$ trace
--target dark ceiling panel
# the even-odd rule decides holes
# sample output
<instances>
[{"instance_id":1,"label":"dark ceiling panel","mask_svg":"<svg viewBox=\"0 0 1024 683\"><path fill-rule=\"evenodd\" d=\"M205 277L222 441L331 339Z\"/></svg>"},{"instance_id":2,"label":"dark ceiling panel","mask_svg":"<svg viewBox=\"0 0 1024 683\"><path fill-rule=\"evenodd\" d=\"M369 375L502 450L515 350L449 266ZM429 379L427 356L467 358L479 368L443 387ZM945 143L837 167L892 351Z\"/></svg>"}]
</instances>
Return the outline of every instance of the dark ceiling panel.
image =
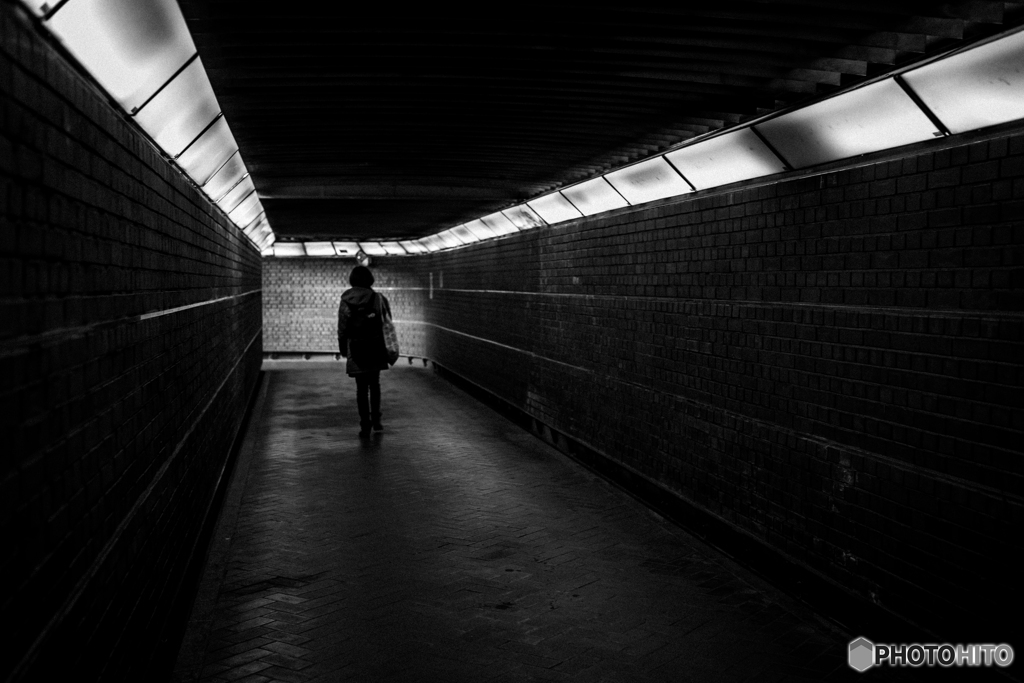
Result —
<instances>
[{"instance_id":1,"label":"dark ceiling panel","mask_svg":"<svg viewBox=\"0 0 1024 683\"><path fill-rule=\"evenodd\" d=\"M404 239L416 236L424 223L450 225L480 215L483 211L466 215L452 214L452 207L475 206L481 203L417 199L383 200L356 198L336 199L263 199L262 203L272 221L279 240L317 241L325 239L343 241L381 240Z\"/></svg>"},{"instance_id":2,"label":"dark ceiling panel","mask_svg":"<svg viewBox=\"0 0 1024 683\"><path fill-rule=\"evenodd\" d=\"M723 1L670 9L634 3L623 9L578 5L516 5L513 12L448 13L439 8L324 2L257 4L247 1L180 0L209 76L279 239L412 238L429 234L665 149L695 136L836 90L950 46L998 31L1020 21L1021 3L846 0Z\"/></svg>"}]
</instances>

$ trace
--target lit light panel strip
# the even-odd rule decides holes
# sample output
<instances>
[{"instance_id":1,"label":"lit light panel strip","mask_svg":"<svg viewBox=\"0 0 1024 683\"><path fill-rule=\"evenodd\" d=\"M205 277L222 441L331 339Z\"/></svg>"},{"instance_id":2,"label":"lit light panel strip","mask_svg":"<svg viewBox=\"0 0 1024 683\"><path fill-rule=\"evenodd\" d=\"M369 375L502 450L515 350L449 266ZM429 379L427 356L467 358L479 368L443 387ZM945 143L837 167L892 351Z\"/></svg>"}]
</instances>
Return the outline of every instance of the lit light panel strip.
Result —
<instances>
[{"instance_id":1,"label":"lit light panel strip","mask_svg":"<svg viewBox=\"0 0 1024 683\"><path fill-rule=\"evenodd\" d=\"M656 157L607 174L605 178L630 204L634 205L685 194L693 190L663 157Z\"/></svg>"},{"instance_id":2,"label":"lit light panel strip","mask_svg":"<svg viewBox=\"0 0 1024 683\"><path fill-rule=\"evenodd\" d=\"M203 129L220 111L219 105L200 59L195 59L191 64L160 91L136 114L135 119L139 124L168 155L177 156Z\"/></svg>"},{"instance_id":3,"label":"lit light panel strip","mask_svg":"<svg viewBox=\"0 0 1024 683\"><path fill-rule=\"evenodd\" d=\"M238 148L226 120L222 117L217 120L199 137L178 156L177 163L200 185L205 185Z\"/></svg>"},{"instance_id":4,"label":"lit light panel strip","mask_svg":"<svg viewBox=\"0 0 1024 683\"><path fill-rule=\"evenodd\" d=\"M574 205L557 191L534 200L528 201L527 205L549 224L555 224L584 216Z\"/></svg>"},{"instance_id":5,"label":"lit light panel strip","mask_svg":"<svg viewBox=\"0 0 1024 683\"><path fill-rule=\"evenodd\" d=\"M444 242L438 235L430 235L420 240L421 243L431 252L439 251L445 247Z\"/></svg>"},{"instance_id":6,"label":"lit light panel strip","mask_svg":"<svg viewBox=\"0 0 1024 683\"><path fill-rule=\"evenodd\" d=\"M257 194L253 192L228 214L229 218L237 225L245 225L263 211L262 207L259 201Z\"/></svg>"},{"instance_id":7,"label":"lit light panel strip","mask_svg":"<svg viewBox=\"0 0 1024 683\"><path fill-rule=\"evenodd\" d=\"M459 225L451 228L451 233L460 240L463 244L467 244L478 241L480 240L474 233L470 231L466 225Z\"/></svg>"},{"instance_id":8,"label":"lit light panel strip","mask_svg":"<svg viewBox=\"0 0 1024 683\"><path fill-rule=\"evenodd\" d=\"M525 230L540 227L546 225L545 221L531 208L526 203L509 209L503 210L502 213L520 230Z\"/></svg>"},{"instance_id":9,"label":"lit light panel strip","mask_svg":"<svg viewBox=\"0 0 1024 683\"><path fill-rule=\"evenodd\" d=\"M402 241L398 243L405 249L407 253L412 254L426 253L428 250L426 246L419 240L414 240L410 241Z\"/></svg>"},{"instance_id":10,"label":"lit light panel strip","mask_svg":"<svg viewBox=\"0 0 1024 683\"><path fill-rule=\"evenodd\" d=\"M81 0L59 1L21 0L33 13L43 19L43 25L154 142L169 157L216 203L247 173L240 157L233 137L220 111L216 97L176 0L156 0L113 2L106 0ZM249 226L253 218L263 212L257 198L255 207L227 214L238 227ZM257 247L267 242L266 234L274 235L267 222L258 231L244 230Z\"/></svg>"},{"instance_id":11,"label":"lit light panel strip","mask_svg":"<svg viewBox=\"0 0 1024 683\"><path fill-rule=\"evenodd\" d=\"M484 216L480 220L491 229L496 236L501 236L518 232L519 228L501 212L497 212Z\"/></svg>"},{"instance_id":12,"label":"lit light panel strip","mask_svg":"<svg viewBox=\"0 0 1024 683\"><path fill-rule=\"evenodd\" d=\"M381 247L383 248L387 255L406 255L408 252L403 248L399 242L396 241L380 242Z\"/></svg>"},{"instance_id":13,"label":"lit light panel strip","mask_svg":"<svg viewBox=\"0 0 1024 683\"><path fill-rule=\"evenodd\" d=\"M202 189L212 201L216 202L224 197L227 192L240 181L247 172L240 155L237 150L207 182Z\"/></svg>"},{"instance_id":14,"label":"lit light panel strip","mask_svg":"<svg viewBox=\"0 0 1024 683\"><path fill-rule=\"evenodd\" d=\"M940 133L935 126L913 101L893 79L887 79L830 98L754 125L793 168L802 168L931 139Z\"/></svg>"},{"instance_id":15,"label":"lit light panel strip","mask_svg":"<svg viewBox=\"0 0 1024 683\"><path fill-rule=\"evenodd\" d=\"M230 214L243 200L255 193L255 187L252 181L251 177L245 177L217 203L223 211Z\"/></svg>"},{"instance_id":16,"label":"lit light panel strip","mask_svg":"<svg viewBox=\"0 0 1024 683\"><path fill-rule=\"evenodd\" d=\"M284 242L277 242L273 245L274 257L298 257L305 256L305 251L302 243Z\"/></svg>"},{"instance_id":17,"label":"lit light panel strip","mask_svg":"<svg viewBox=\"0 0 1024 683\"><path fill-rule=\"evenodd\" d=\"M668 153L666 157L698 190L710 188L782 172L786 170L784 165L752 130L744 128L699 142Z\"/></svg>"},{"instance_id":18,"label":"lit light panel strip","mask_svg":"<svg viewBox=\"0 0 1024 683\"><path fill-rule=\"evenodd\" d=\"M307 256L315 256L319 257L328 256L335 256L335 250L332 242L304 242L304 248Z\"/></svg>"},{"instance_id":19,"label":"lit light panel strip","mask_svg":"<svg viewBox=\"0 0 1024 683\"><path fill-rule=\"evenodd\" d=\"M496 236L494 231L480 219L476 219L465 224L466 229L473 233L480 240L492 238Z\"/></svg>"},{"instance_id":20,"label":"lit light panel strip","mask_svg":"<svg viewBox=\"0 0 1024 683\"><path fill-rule=\"evenodd\" d=\"M383 256L387 254L386 250L377 242L359 242L359 246L362 251L368 255L373 256Z\"/></svg>"},{"instance_id":21,"label":"lit light panel strip","mask_svg":"<svg viewBox=\"0 0 1024 683\"><path fill-rule=\"evenodd\" d=\"M629 203L614 189L604 177L599 177L562 190L562 194L584 215L589 216L620 208L628 207Z\"/></svg>"},{"instance_id":22,"label":"lit light panel strip","mask_svg":"<svg viewBox=\"0 0 1024 683\"><path fill-rule=\"evenodd\" d=\"M264 231L267 225L265 214L261 213L243 227L243 231L248 235L252 235Z\"/></svg>"},{"instance_id":23,"label":"lit light panel strip","mask_svg":"<svg viewBox=\"0 0 1024 683\"><path fill-rule=\"evenodd\" d=\"M247 237L248 237L255 242L260 240L267 234L269 226L266 222L265 216L261 215L252 220L243 230Z\"/></svg>"},{"instance_id":24,"label":"lit light panel strip","mask_svg":"<svg viewBox=\"0 0 1024 683\"><path fill-rule=\"evenodd\" d=\"M176 0L154 0L112 3L105 0L73 0L64 4L47 23L47 27L57 36L68 50L125 111L131 113L170 79L197 52Z\"/></svg>"},{"instance_id":25,"label":"lit light panel strip","mask_svg":"<svg viewBox=\"0 0 1024 683\"><path fill-rule=\"evenodd\" d=\"M451 229L439 232L436 236L441 242L445 248L452 248L465 244Z\"/></svg>"},{"instance_id":26,"label":"lit light panel strip","mask_svg":"<svg viewBox=\"0 0 1024 683\"><path fill-rule=\"evenodd\" d=\"M352 241L342 242L336 241L332 243L337 256L347 256L354 257L359 250L359 246L357 242Z\"/></svg>"},{"instance_id":27,"label":"lit light panel strip","mask_svg":"<svg viewBox=\"0 0 1024 683\"><path fill-rule=\"evenodd\" d=\"M906 72L902 78L952 133L961 133L1024 118L1024 30L997 40L967 49L940 60Z\"/></svg>"}]
</instances>

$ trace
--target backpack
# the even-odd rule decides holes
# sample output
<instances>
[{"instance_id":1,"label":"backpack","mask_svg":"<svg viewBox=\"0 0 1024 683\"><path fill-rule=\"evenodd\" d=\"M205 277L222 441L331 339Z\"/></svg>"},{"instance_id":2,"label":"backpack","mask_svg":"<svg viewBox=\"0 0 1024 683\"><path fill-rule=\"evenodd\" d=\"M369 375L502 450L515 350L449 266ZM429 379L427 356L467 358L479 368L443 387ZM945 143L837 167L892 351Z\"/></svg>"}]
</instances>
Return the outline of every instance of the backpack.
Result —
<instances>
[{"instance_id":1,"label":"backpack","mask_svg":"<svg viewBox=\"0 0 1024 683\"><path fill-rule=\"evenodd\" d=\"M379 311L379 303L376 294L372 300L366 305L355 308L349 305L349 315L346 330L346 336L353 341L369 341L379 339L382 333L382 318Z\"/></svg>"}]
</instances>

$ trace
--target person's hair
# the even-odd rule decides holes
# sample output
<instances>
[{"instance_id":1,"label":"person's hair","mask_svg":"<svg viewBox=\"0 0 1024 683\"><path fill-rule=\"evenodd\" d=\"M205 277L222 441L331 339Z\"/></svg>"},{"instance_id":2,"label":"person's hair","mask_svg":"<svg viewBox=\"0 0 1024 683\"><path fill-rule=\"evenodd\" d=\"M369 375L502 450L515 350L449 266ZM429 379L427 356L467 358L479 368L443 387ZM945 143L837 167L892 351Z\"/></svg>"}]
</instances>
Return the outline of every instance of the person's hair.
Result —
<instances>
[{"instance_id":1,"label":"person's hair","mask_svg":"<svg viewBox=\"0 0 1024 683\"><path fill-rule=\"evenodd\" d=\"M368 288L372 286L374 282L374 277L369 268L360 265L355 267L351 272L349 279L351 286L356 287L364 287Z\"/></svg>"}]
</instances>

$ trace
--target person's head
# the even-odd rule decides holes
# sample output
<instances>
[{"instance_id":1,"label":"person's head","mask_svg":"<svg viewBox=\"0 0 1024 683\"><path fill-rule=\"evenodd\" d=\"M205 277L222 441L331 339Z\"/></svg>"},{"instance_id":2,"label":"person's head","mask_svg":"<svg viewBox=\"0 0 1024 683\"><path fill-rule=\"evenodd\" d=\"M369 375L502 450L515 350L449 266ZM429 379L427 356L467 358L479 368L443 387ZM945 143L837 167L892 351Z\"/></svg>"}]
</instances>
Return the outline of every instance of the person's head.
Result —
<instances>
[{"instance_id":1,"label":"person's head","mask_svg":"<svg viewBox=\"0 0 1024 683\"><path fill-rule=\"evenodd\" d=\"M360 265L355 267L351 272L349 279L351 286L356 287L360 287L371 288L374 282L374 277L369 268Z\"/></svg>"}]
</instances>

